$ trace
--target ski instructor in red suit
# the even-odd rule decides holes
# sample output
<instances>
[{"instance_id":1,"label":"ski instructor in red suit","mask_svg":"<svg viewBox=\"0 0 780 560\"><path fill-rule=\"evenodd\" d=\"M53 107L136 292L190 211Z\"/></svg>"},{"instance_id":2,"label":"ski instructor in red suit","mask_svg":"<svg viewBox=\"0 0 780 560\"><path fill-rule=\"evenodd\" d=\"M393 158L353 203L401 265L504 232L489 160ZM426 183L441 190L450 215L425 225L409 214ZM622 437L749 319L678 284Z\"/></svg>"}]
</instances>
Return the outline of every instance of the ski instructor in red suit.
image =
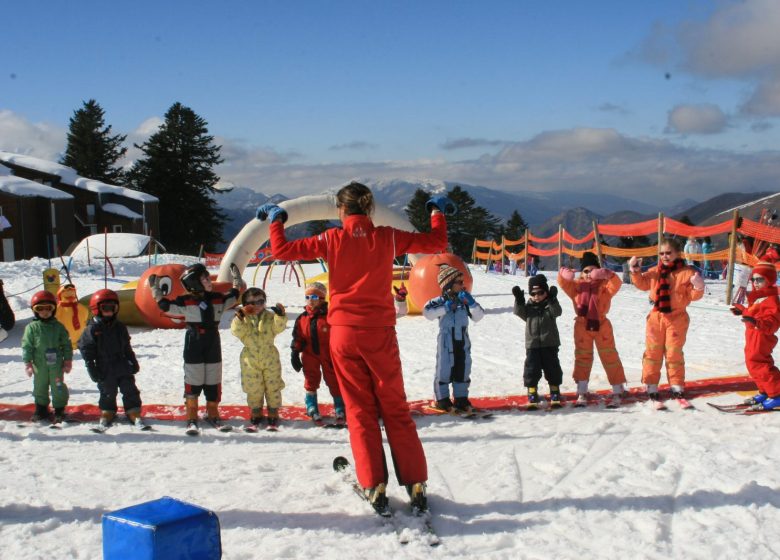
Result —
<instances>
[{"instance_id":1,"label":"ski instructor in red suit","mask_svg":"<svg viewBox=\"0 0 780 560\"><path fill-rule=\"evenodd\" d=\"M361 183L353 182L339 189L336 199L342 228L331 228L316 236L292 241L286 239L284 229L287 213L273 203L260 206L257 211L257 219L270 219L270 239L273 258L283 260L307 260L323 258L328 262L330 301L328 319L331 329L330 347L334 366L346 406L347 421L358 481L365 490L367 499L378 513L387 514L389 507L385 490L388 476L379 420L383 421L399 485L405 485L414 508L424 512L427 508L425 489L427 466L423 449L407 403L395 327L396 314L392 292L394 257L408 253L434 253L446 250L447 238L445 213L455 213L455 204L445 196L433 196L425 207L431 211L431 231L427 233L408 232L382 226L376 227L370 217L375 206L372 191Z\"/></svg>"}]
</instances>

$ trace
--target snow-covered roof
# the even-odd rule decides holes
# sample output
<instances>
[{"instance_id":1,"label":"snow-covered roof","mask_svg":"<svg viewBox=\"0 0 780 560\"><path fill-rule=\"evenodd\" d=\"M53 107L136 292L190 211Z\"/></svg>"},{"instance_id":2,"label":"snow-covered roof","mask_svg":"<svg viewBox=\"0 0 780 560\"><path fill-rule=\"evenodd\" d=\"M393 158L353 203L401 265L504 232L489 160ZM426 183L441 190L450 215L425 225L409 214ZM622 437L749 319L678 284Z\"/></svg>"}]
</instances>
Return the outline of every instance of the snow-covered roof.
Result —
<instances>
[{"instance_id":1,"label":"snow-covered roof","mask_svg":"<svg viewBox=\"0 0 780 560\"><path fill-rule=\"evenodd\" d=\"M154 202L158 201L157 197L138 191L114 185L107 184L96 180L80 177L74 169L61 164L29 156L0 151L0 161L52 175L58 176L63 183L92 192L101 193L112 193L144 202Z\"/></svg>"},{"instance_id":2,"label":"snow-covered roof","mask_svg":"<svg viewBox=\"0 0 780 560\"><path fill-rule=\"evenodd\" d=\"M40 197L50 199L58 199L62 200L75 198L72 195L54 188L23 178L10 175L1 174L0 177L0 191L20 197Z\"/></svg>"},{"instance_id":3,"label":"snow-covered roof","mask_svg":"<svg viewBox=\"0 0 780 560\"><path fill-rule=\"evenodd\" d=\"M142 219L143 216L131 210L125 206L120 204L112 203L102 204L101 209L106 212L125 217L133 219Z\"/></svg>"},{"instance_id":4,"label":"snow-covered roof","mask_svg":"<svg viewBox=\"0 0 780 560\"><path fill-rule=\"evenodd\" d=\"M82 239L79 243L70 253L71 257L78 259L87 259L87 243L89 247L90 254L94 256L98 255L102 256L107 247L108 258L125 257L132 257L144 255L147 250L148 245L151 238L148 235L128 233L109 233L105 234L95 234ZM164 248L155 240L154 241L164 252Z\"/></svg>"}]
</instances>

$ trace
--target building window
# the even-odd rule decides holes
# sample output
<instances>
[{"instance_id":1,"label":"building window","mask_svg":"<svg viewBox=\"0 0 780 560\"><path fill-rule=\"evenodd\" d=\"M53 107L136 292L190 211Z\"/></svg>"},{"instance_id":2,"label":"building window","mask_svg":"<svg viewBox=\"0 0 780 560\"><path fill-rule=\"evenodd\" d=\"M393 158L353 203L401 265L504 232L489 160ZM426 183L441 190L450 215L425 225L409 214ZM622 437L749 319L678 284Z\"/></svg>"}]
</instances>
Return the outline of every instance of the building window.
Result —
<instances>
[{"instance_id":1,"label":"building window","mask_svg":"<svg viewBox=\"0 0 780 560\"><path fill-rule=\"evenodd\" d=\"M117 233L121 233L122 231L122 225L113 225L112 228L112 232Z\"/></svg>"},{"instance_id":2,"label":"building window","mask_svg":"<svg viewBox=\"0 0 780 560\"><path fill-rule=\"evenodd\" d=\"M87 217L89 221L93 221L95 216L95 205L93 204L88 204L86 205Z\"/></svg>"}]
</instances>

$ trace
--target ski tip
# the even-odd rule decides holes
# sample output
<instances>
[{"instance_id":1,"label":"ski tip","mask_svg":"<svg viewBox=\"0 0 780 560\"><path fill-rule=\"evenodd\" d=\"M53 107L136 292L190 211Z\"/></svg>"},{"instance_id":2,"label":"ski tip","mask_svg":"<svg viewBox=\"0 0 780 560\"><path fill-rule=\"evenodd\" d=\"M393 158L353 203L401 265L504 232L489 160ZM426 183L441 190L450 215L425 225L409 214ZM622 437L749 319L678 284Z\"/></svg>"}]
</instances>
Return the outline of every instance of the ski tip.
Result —
<instances>
[{"instance_id":1,"label":"ski tip","mask_svg":"<svg viewBox=\"0 0 780 560\"><path fill-rule=\"evenodd\" d=\"M333 469L336 471L341 471L347 468L350 464L347 458L341 456L337 456L333 461Z\"/></svg>"}]
</instances>

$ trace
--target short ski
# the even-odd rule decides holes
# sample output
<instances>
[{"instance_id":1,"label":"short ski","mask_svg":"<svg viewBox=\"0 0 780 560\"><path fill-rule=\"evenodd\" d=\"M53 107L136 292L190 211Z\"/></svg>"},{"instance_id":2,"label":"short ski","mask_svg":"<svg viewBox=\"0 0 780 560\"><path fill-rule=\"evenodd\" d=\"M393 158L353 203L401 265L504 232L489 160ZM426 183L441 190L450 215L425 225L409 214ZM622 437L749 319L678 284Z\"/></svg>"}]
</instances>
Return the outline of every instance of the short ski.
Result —
<instances>
[{"instance_id":1,"label":"short ski","mask_svg":"<svg viewBox=\"0 0 780 560\"><path fill-rule=\"evenodd\" d=\"M751 405L744 404L722 405L717 405L717 404L708 402L707 404L715 409L725 413L748 415L754 415L772 412L774 410L753 409Z\"/></svg>"},{"instance_id":2,"label":"short ski","mask_svg":"<svg viewBox=\"0 0 780 560\"><path fill-rule=\"evenodd\" d=\"M201 432L196 422L189 422L185 430L185 434L189 436L199 436Z\"/></svg>"},{"instance_id":3,"label":"short ski","mask_svg":"<svg viewBox=\"0 0 780 560\"><path fill-rule=\"evenodd\" d=\"M393 528L400 543L405 545L416 541L432 546L437 546L441 542L431 524L431 516L430 511L424 512L417 515L403 516L388 506L388 516L376 514L384 526L389 526ZM362 488L356 479L355 474L348 459L340 456L333 460L333 469L342 475L342 478L362 500L368 504L368 500Z\"/></svg>"},{"instance_id":4,"label":"short ski","mask_svg":"<svg viewBox=\"0 0 780 560\"><path fill-rule=\"evenodd\" d=\"M678 398L676 399L675 399L682 410L695 410L695 409L694 405L684 398Z\"/></svg>"},{"instance_id":5,"label":"short ski","mask_svg":"<svg viewBox=\"0 0 780 560\"><path fill-rule=\"evenodd\" d=\"M91 432L102 434L106 432L113 424L114 423L109 423L111 424L98 424L91 427L90 428Z\"/></svg>"},{"instance_id":6,"label":"short ski","mask_svg":"<svg viewBox=\"0 0 780 560\"><path fill-rule=\"evenodd\" d=\"M231 432L233 428L228 424L224 423L218 418L209 418L208 417L204 418L205 422L216 429L221 432Z\"/></svg>"}]
</instances>

